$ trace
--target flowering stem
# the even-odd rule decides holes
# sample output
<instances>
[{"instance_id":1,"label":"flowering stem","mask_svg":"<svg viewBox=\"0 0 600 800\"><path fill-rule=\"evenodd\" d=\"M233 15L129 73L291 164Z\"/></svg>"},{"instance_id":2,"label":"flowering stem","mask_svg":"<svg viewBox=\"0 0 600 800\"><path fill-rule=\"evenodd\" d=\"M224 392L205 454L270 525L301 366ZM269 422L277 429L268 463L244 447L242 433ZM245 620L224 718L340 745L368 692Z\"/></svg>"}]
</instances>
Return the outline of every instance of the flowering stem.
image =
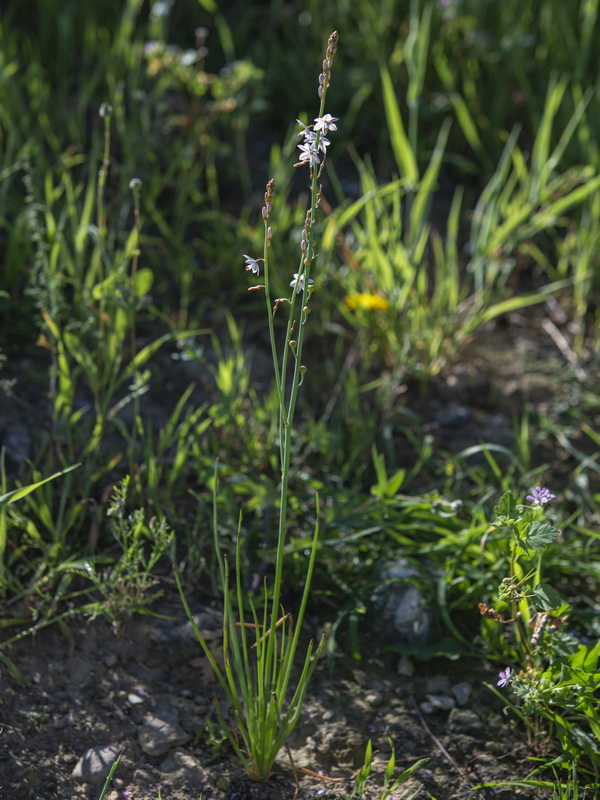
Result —
<instances>
[{"instance_id":1,"label":"flowering stem","mask_svg":"<svg viewBox=\"0 0 600 800\"><path fill-rule=\"evenodd\" d=\"M308 163L310 174L310 206L306 215L302 234L300 264L291 284L293 288L289 298L272 299L270 281L270 245L272 233L269 220L275 185L273 179L267 183L263 210L264 232L263 258L244 255L246 270L259 277L261 271L260 262L264 265L264 284L250 288L264 288L270 341L278 400L280 496L274 582L271 599L265 583L263 615L260 623L254 605L249 601L256 637L256 662L250 655L246 638L240 565L241 555L239 530L236 552L236 589L237 615L233 613L232 596L228 589L229 576L226 559L220 558L219 563L224 591L224 641L225 671L218 674L227 694L248 757L244 756L234 731L232 738L236 752L244 761L251 776L260 779L268 777L276 754L297 722L312 671L324 643L322 639L313 658L313 644L309 644L299 679L291 698L287 695L304 615L308 600L317 551L319 528L319 500L317 495L316 508L317 517L300 606L294 625L290 614L281 614L280 605L283 577L283 560L287 528L287 513L293 425L298 394L306 368L301 362L312 284L310 273L316 254L311 232L320 199L319 179L325 161L328 130L336 130L335 117L323 113L338 36L335 32L330 36L319 82L320 111L313 125L302 125L304 141L299 147L301 154L297 167ZM282 301L289 305L283 353L278 354L275 334L274 315ZM215 515L214 524L215 546L218 550L215 494L214 501ZM292 356L295 362L292 370L290 363Z\"/></svg>"},{"instance_id":2,"label":"flowering stem","mask_svg":"<svg viewBox=\"0 0 600 800\"><path fill-rule=\"evenodd\" d=\"M276 639L275 628L279 613L287 516L288 490L291 452L292 427L299 387L302 379L302 357L305 327L308 315L302 310L296 319L295 308L298 293L297 289L301 286L302 300L302 309L306 308L310 295L310 269L315 256L312 234L312 227L315 219L319 196L318 180L322 167L318 170L311 165L311 200L310 209L305 221L306 241L306 251L302 250L295 285L292 289L286 335L286 343L282 359L281 372L278 388L280 392L285 391L287 367L291 347L289 346L295 320L298 327L297 342L294 353L295 361L294 372L286 414L284 403L280 407L280 443L282 443L280 501L276 565L272 605L268 660L272 657ZM329 72L337 43L338 36L336 31L329 40L319 93L320 99L319 118L323 117L329 80ZM318 151L322 133L320 129L316 133L315 147ZM295 624L300 628L303 608Z\"/></svg>"},{"instance_id":3,"label":"flowering stem","mask_svg":"<svg viewBox=\"0 0 600 800\"><path fill-rule=\"evenodd\" d=\"M275 336L273 318L272 302L270 290L269 269L269 252L270 240L269 217L275 184L274 180L270 180L267 185L267 189L265 195L265 205L263 209L264 231L265 229L263 258L265 275L265 296L266 302L269 333L279 405L279 409L280 419L285 413L284 397L280 375L280 371Z\"/></svg>"}]
</instances>

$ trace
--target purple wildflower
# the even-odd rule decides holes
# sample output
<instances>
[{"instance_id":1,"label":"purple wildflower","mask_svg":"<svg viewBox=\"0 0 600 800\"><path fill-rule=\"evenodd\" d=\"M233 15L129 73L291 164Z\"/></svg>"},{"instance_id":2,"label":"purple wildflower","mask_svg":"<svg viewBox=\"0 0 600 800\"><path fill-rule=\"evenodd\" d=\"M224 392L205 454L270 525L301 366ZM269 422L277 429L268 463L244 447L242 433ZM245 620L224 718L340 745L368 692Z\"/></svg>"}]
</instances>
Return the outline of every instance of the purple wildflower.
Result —
<instances>
[{"instance_id":1,"label":"purple wildflower","mask_svg":"<svg viewBox=\"0 0 600 800\"><path fill-rule=\"evenodd\" d=\"M532 503L534 507L539 507L549 502L557 496L550 492L547 488L538 486L533 488L530 495L526 495L526 499Z\"/></svg>"},{"instance_id":2,"label":"purple wildflower","mask_svg":"<svg viewBox=\"0 0 600 800\"><path fill-rule=\"evenodd\" d=\"M505 670L500 671L499 676L500 680L498 680L497 685L498 687L503 688L507 686L511 682L512 678L512 671L509 665Z\"/></svg>"}]
</instances>

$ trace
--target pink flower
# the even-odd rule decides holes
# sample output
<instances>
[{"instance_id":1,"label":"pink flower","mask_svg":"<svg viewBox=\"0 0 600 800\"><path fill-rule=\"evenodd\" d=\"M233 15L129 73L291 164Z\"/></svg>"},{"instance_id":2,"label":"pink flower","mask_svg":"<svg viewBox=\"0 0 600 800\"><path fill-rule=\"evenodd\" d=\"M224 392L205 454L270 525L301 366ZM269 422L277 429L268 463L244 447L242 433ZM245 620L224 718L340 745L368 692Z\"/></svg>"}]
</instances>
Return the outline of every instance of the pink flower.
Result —
<instances>
[{"instance_id":1,"label":"pink flower","mask_svg":"<svg viewBox=\"0 0 600 800\"><path fill-rule=\"evenodd\" d=\"M526 499L532 503L534 507L539 507L555 499L556 495L552 493L545 487L535 487L531 490L531 494L526 496Z\"/></svg>"},{"instance_id":2,"label":"pink flower","mask_svg":"<svg viewBox=\"0 0 600 800\"><path fill-rule=\"evenodd\" d=\"M498 680L497 685L498 687L503 688L507 686L511 682L512 678L512 671L509 665L505 670L499 672L499 676L500 680Z\"/></svg>"}]
</instances>

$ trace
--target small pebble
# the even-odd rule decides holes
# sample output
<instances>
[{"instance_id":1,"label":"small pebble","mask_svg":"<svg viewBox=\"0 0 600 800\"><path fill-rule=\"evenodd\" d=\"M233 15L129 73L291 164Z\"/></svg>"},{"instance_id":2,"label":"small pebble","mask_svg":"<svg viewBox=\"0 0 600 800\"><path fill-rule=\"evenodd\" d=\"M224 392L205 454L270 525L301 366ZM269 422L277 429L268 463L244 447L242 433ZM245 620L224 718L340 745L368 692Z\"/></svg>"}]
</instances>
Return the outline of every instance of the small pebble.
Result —
<instances>
[{"instance_id":1,"label":"small pebble","mask_svg":"<svg viewBox=\"0 0 600 800\"><path fill-rule=\"evenodd\" d=\"M472 692L472 688L470 684L466 682L461 682L456 684L451 687L451 691L455 698L458 705L462 706L466 705L470 697Z\"/></svg>"},{"instance_id":2,"label":"small pebble","mask_svg":"<svg viewBox=\"0 0 600 800\"><path fill-rule=\"evenodd\" d=\"M139 694L131 692L127 696L127 700L132 706L139 705L145 702L145 697L139 695Z\"/></svg>"},{"instance_id":3,"label":"small pebble","mask_svg":"<svg viewBox=\"0 0 600 800\"><path fill-rule=\"evenodd\" d=\"M460 734L475 736L479 735L482 729L482 723L476 712L466 709L455 708L450 713L448 720L448 727L450 732Z\"/></svg>"},{"instance_id":4,"label":"small pebble","mask_svg":"<svg viewBox=\"0 0 600 800\"><path fill-rule=\"evenodd\" d=\"M138 730L138 739L143 752L152 757L158 757L167 753L170 748L187 743L191 737L181 728L175 710L166 708L153 713L146 714Z\"/></svg>"},{"instance_id":5,"label":"small pebble","mask_svg":"<svg viewBox=\"0 0 600 800\"><path fill-rule=\"evenodd\" d=\"M445 675L430 676L426 682L426 692L429 693L437 694L448 691L450 683L448 677Z\"/></svg>"},{"instance_id":6,"label":"small pebble","mask_svg":"<svg viewBox=\"0 0 600 800\"><path fill-rule=\"evenodd\" d=\"M455 708L456 704L455 700L451 697L443 695L436 695L428 694L427 699L432 706L436 710L445 711L449 711L454 708Z\"/></svg>"},{"instance_id":7,"label":"small pebble","mask_svg":"<svg viewBox=\"0 0 600 800\"><path fill-rule=\"evenodd\" d=\"M408 657L404 656L400 658L397 667L397 673L402 676L409 678L413 677L415 670L414 664L412 662Z\"/></svg>"},{"instance_id":8,"label":"small pebble","mask_svg":"<svg viewBox=\"0 0 600 800\"><path fill-rule=\"evenodd\" d=\"M369 692L365 695L365 700L370 706L377 707L383 704L383 697L382 693L378 691L373 690Z\"/></svg>"},{"instance_id":9,"label":"small pebble","mask_svg":"<svg viewBox=\"0 0 600 800\"><path fill-rule=\"evenodd\" d=\"M369 679L367 673L364 671L359 669L355 669L351 672L355 681L359 686L364 687L369 683Z\"/></svg>"},{"instance_id":10,"label":"small pebble","mask_svg":"<svg viewBox=\"0 0 600 800\"><path fill-rule=\"evenodd\" d=\"M116 665L118 661L117 656L113 653L109 653L104 657L103 661L106 667L112 668Z\"/></svg>"}]
</instances>

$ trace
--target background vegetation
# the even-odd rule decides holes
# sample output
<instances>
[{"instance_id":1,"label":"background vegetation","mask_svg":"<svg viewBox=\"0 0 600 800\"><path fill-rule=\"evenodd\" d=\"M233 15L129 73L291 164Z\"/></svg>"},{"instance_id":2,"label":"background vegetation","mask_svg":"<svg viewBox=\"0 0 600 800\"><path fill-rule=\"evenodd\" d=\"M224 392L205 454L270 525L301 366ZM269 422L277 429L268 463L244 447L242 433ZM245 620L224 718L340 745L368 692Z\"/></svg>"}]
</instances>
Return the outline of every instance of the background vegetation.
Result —
<instances>
[{"instance_id":1,"label":"background vegetation","mask_svg":"<svg viewBox=\"0 0 600 800\"><path fill-rule=\"evenodd\" d=\"M545 576L571 606L570 627L584 646L597 640L600 416L598 359L600 222L599 69L593 48L600 32L598 0L439 0L335 0L319 2L181 0L33 3L8 0L0 22L0 240L0 290L2 495L80 463L77 468L0 508L0 583L5 641L74 613L108 614L118 627L132 612L146 609L169 573L167 554L185 567L187 578L216 573L210 522L214 460L220 461L219 516L223 548L232 547L240 505L244 506L244 578L250 587L271 567L277 474L273 448L275 409L262 297L248 292L241 254L262 252L261 203L267 179L278 182L273 214L276 293L287 294L300 242L307 188L294 170L297 118L312 119L324 42L333 28L341 33L328 111L340 118L324 181L319 256L294 465L286 606L304 573L304 554L315 524L315 489L322 497L322 532L312 594L353 657L360 658L362 615L382 616L373 597L390 583L381 566L400 559L411 567L402 579L416 585L433 621L427 635L403 646L423 657L438 654L516 659L516 651L480 616L476 603L495 597L500 580L511 573L507 532L490 529L496 503L508 488L522 501L532 486L545 484L558 496L552 513L560 535L544 552ZM595 743L585 750L581 769L594 773Z\"/></svg>"}]
</instances>

